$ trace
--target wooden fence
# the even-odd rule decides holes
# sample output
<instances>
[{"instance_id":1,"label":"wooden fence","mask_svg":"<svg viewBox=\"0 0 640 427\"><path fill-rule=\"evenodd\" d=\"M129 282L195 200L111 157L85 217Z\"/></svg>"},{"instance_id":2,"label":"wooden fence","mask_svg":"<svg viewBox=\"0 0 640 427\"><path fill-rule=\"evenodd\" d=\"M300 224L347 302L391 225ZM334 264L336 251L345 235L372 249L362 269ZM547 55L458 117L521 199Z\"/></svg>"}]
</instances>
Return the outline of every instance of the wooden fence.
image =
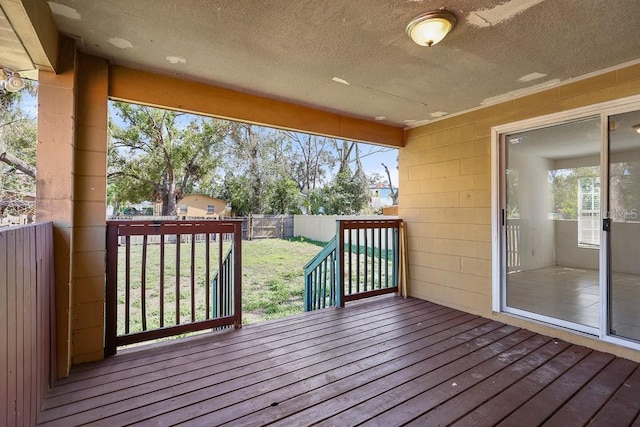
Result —
<instances>
[{"instance_id":1,"label":"wooden fence","mask_svg":"<svg viewBox=\"0 0 640 427\"><path fill-rule=\"evenodd\" d=\"M33 217L30 215L21 215L15 216L11 215L7 215L0 218L0 227L6 227L18 225L25 225L33 222Z\"/></svg>"},{"instance_id":2,"label":"wooden fence","mask_svg":"<svg viewBox=\"0 0 640 427\"><path fill-rule=\"evenodd\" d=\"M52 222L3 229L0 233L0 425L6 426L23 425L35 425L42 398L52 382L52 374L55 363L55 350L52 339L55 335L54 276Z\"/></svg>"},{"instance_id":3,"label":"wooden fence","mask_svg":"<svg viewBox=\"0 0 640 427\"><path fill-rule=\"evenodd\" d=\"M250 216L242 218L243 222L243 240L249 240L271 238L286 238L293 237L294 231L294 215L250 215Z\"/></svg>"},{"instance_id":4,"label":"wooden fence","mask_svg":"<svg viewBox=\"0 0 640 427\"><path fill-rule=\"evenodd\" d=\"M242 240L248 240L271 238L289 238L294 236L294 215L250 215L246 217L228 218L226 219L242 220ZM191 221L225 221L211 218L191 217L178 218L177 216L122 216L115 217L111 220L142 221L175 221L181 219ZM142 244L142 236L131 236L131 244ZM159 243L159 236L148 236L148 243ZM182 238L182 243L190 243L190 235L184 235ZM201 242L204 237L201 234L193 237ZM124 244L124 236L119 240L119 244Z\"/></svg>"}]
</instances>

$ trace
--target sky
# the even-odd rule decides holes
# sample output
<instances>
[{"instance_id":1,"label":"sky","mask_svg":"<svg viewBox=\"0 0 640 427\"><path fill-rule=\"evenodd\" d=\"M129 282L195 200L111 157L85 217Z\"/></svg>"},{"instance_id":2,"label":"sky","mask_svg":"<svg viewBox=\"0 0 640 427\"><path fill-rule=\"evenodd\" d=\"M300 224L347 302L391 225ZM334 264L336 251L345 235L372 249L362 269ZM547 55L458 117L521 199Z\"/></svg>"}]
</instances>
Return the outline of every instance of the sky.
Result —
<instances>
[{"instance_id":1,"label":"sky","mask_svg":"<svg viewBox=\"0 0 640 427\"><path fill-rule=\"evenodd\" d=\"M382 175L386 179L387 175L382 165L383 162L389 168L392 184L396 189L398 186L398 171L397 167L398 149L388 149L387 151L373 154L362 159L362 164L366 174L370 174L376 172ZM369 148L375 149L379 149L381 146L372 145L361 143L360 149L362 154L368 152Z\"/></svg>"}]
</instances>

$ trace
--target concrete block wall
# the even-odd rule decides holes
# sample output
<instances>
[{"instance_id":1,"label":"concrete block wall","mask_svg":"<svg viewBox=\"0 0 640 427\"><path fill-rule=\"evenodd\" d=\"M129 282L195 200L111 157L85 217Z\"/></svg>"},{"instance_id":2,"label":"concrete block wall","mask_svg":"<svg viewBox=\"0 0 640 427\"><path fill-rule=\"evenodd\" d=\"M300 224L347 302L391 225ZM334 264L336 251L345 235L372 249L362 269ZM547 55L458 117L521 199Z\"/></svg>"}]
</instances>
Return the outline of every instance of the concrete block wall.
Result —
<instances>
[{"instance_id":1,"label":"concrete block wall","mask_svg":"<svg viewBox=\"0 0 640 427\"><path fill-rule=\"evenodd\" d=\"M78 94L74 167L74 218L73 251L74 256L72 303L72 364L101 359L103 356L104 340L105 265L106 247L106 196L107 134L108 64L107 60L78 53Z\"/></svg>"},{"instance_id":2,"label":"concrete block wall","mask_svg":"<svg viewBox=\"0 0 640 427\"><path fill-rule=\"evenodd\" d=\"M37 155L39 160L37 171L37 218L38 222L53 221L56 289L56 319L57 377L67 377L72 364L101 359L103 355L104 330L106 185L106 157L108 78L108 64L106 60L77 53L74 40L61 38L59 74L41 72L39 78L38 142Z\"/></svg>"},{"instance_id":3,"label":"concrete block wall","mask_svg":"<svg viewBox=\"0 0 640 427\"><path fill-rule=\"evenodd\" d=\"M76 111L76 58L75 41L62 37L60 43L59 74L41 71L39 75L37 159L48 159L37 163L36 212L38 222L52 221L54 225L53 235L55 262L56 334L57 362L58 366L54 368L59 378L68 375L71 362L71 351L72 345L71 328L72 270L74 262L72 255L73 239L73 196Z\"/></svg>"},{"instance_id":4,"label":"concrete block wall","mask_svg":"<svg viewBox=\"0 0 640 427\"><path fill-rule=\"evenodd\" d=\"M636 358L637 354L618 347L514 318L492 313L492 295L491 194L498 189L491 189L491 127L640 94L640 64L573 82L535 94L473 111L405 131L406 147L399 149L399 181L400 185L399 216L407 223L409 251L409 294L414 296L473 313L491 317L576 341Z\"/></svg>"}]
</instances>

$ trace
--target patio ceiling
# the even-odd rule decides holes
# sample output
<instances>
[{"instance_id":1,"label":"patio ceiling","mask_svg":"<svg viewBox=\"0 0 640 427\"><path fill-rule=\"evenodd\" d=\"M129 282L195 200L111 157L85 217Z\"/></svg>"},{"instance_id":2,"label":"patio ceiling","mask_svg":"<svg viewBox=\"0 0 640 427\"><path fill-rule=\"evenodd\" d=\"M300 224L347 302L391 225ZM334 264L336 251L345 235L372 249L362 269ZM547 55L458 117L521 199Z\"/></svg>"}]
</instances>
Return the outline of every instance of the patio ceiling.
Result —
<instances>
[{"instance_id":1,"label":"patio ceiling","mask_svg":"<svg viewBox=\"0 0 640 427\"><path fill-rule=\"evenodd\" d=\"M81 51L109 59L114 64L187 79L398 126L409 127L556 85L589 74L638 61L640 57L640 11L635 0L591 0L587 2L563 0L450 0L444 3L425 0L325 0L270 1L120 0L57 0L48 2L58 31L77 37ZM441 43L430 48L415 45L404 32L407 24L415 15L443 7L457 15L458 25ZM0 65L9 60L3 48L0 53ZM3 8L20 0L0 0Z\"/></svg>"}]
</instances>

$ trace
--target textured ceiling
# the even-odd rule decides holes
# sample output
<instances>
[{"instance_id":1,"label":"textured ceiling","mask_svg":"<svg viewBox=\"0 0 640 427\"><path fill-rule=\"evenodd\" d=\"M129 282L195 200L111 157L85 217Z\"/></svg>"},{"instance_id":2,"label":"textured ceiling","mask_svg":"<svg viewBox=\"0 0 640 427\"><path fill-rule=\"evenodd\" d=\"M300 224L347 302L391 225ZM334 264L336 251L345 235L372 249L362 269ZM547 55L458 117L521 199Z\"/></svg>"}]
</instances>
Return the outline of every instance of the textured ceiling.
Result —
<instances>
[{"instance_id":1,"label":"textured ceiling","mask_svg":"<svg viewBox=\"0 0 640 427\"><path fill-rule=\"evenodd\" d=\"M445 3L415 0L225 0L57 0L48 2L59 31L77 37L82 51L111 59L112 63L185 78L310 106L401 126L409 126L507 99L605 69L638 60L640 56L640 8L637 0L451 0ZM443 6L458 17L458 26L439 44L430 48L417 46L405 35L405 28L411 17ZM333 81L334 77L347 81L349 85Z\"/></svg>"}]
</instances>

